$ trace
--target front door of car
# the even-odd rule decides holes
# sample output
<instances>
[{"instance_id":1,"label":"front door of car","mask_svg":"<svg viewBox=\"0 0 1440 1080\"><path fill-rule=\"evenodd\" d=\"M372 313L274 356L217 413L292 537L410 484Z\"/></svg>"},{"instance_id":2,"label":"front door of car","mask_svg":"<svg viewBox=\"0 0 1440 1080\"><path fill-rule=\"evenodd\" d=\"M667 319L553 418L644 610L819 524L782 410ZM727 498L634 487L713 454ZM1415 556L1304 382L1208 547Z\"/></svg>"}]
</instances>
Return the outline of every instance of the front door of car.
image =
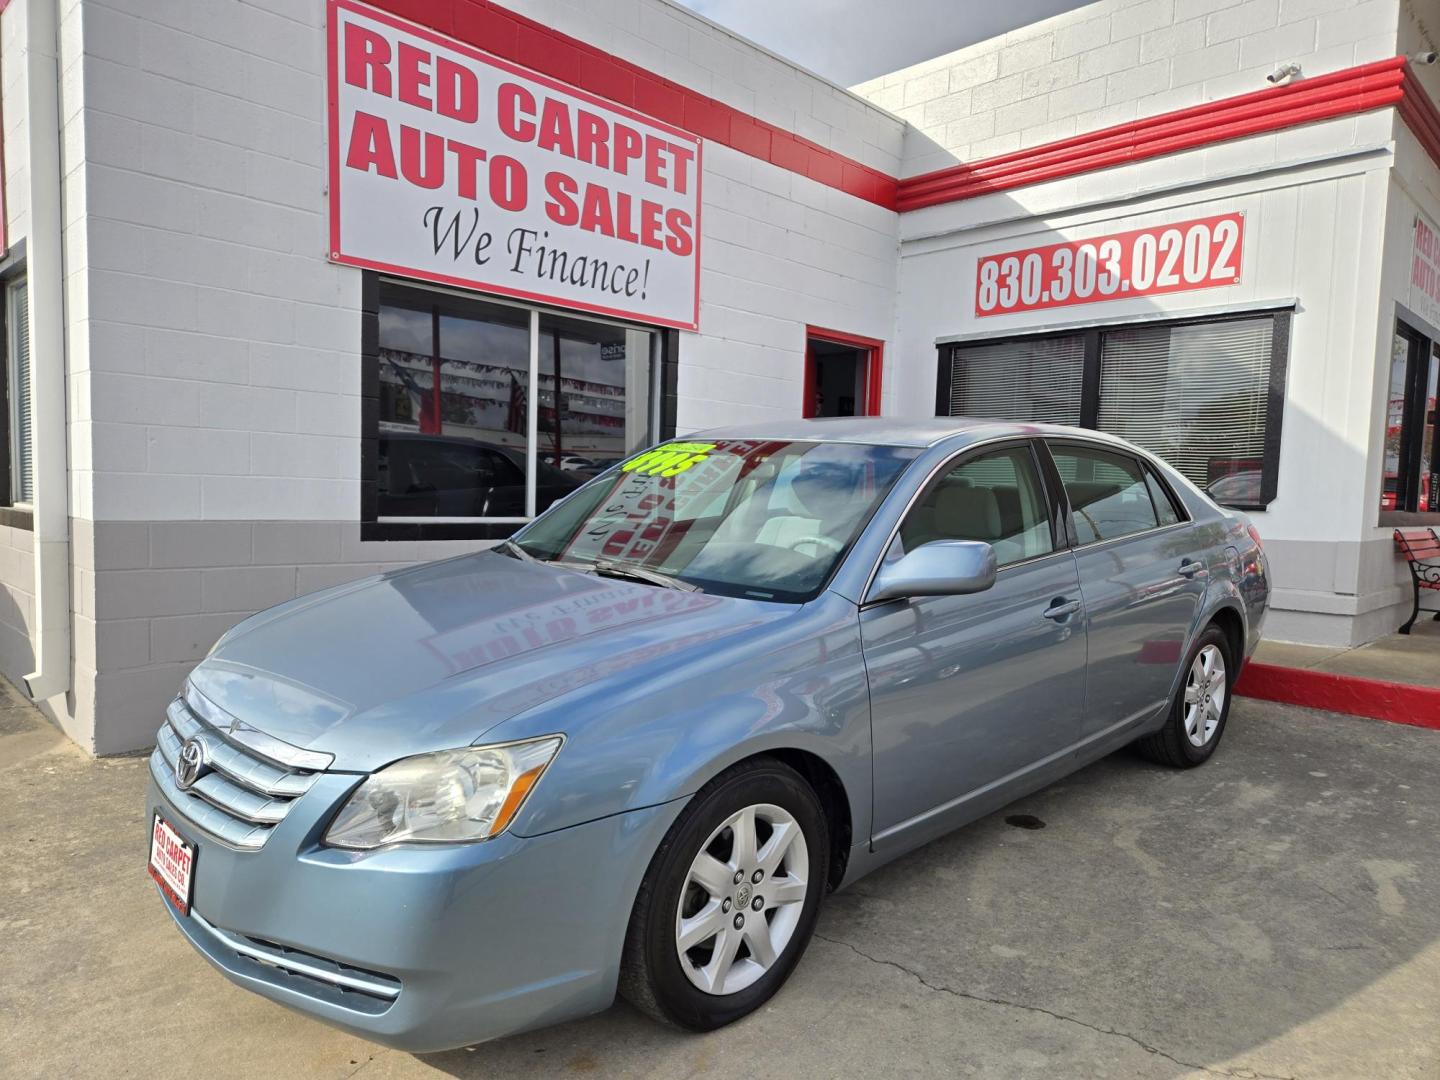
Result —
<instances>
[{"instance_id":1,"label":"front door of car","mask_svg":"<svg viewBox=\"0 0 1440 1080\"><path fill-rule=\"evenodd\" d=\"M935 835L988 808L987 793L1002 797L1076 742L1082 715L1086 646L1074 558L1052 528L1053 516L1032 444L1022 441L963 457L934 480L906 516L885 558L895 559L924 542L943 539L982 540L993 544L999 569L993 587L975 594L893 600L861 608L862 647L871 687L874 788L874 842L877 848Z\"/></svg>"},{"instance_id":2,"label":"front door of car","mask_svg":"<svg viewBox=\"0 0 1440 1080\"><path fill-rule=\"evenodd\" d=\"M1130 454L1090 444L1053 441L1047 443L1069 500L1081 594L1085 605L1090 654L1083 733L1088 740L1144 722L1167 705L1192 623L1206 586L1208 569L1196 556L1194 530L1149 467Z\"/></svg>"}]
</instances>

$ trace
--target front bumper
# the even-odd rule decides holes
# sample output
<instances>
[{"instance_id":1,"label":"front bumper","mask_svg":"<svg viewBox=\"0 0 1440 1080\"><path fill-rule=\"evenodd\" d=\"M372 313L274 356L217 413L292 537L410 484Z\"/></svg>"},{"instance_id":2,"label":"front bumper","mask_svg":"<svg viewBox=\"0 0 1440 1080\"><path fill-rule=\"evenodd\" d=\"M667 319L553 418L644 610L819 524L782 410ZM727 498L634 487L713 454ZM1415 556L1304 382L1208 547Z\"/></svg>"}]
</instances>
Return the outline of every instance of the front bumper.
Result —
<instances>
[{"instance_id":1,"label":"front bumper","mask_svg":"<svg viewBox=\"0 0 1440 1080\"><path fill-rule=\"evenodd\" d=\"M630 908L652 854L684 803L680 800L529 838L508 834L470 845L401 846L360 853L324 847L318 841L335 808L360 778L323 773L258 851L240 851L209 838L172 805L152 779L146 803L150 814L158 812L195 847L193 917L182 916L167 900L162 900L191 944L229 979L268 998L382 1044L413 1052L449 1049L600 1011L613 1000Z\"/></svg>"}]
</instances>

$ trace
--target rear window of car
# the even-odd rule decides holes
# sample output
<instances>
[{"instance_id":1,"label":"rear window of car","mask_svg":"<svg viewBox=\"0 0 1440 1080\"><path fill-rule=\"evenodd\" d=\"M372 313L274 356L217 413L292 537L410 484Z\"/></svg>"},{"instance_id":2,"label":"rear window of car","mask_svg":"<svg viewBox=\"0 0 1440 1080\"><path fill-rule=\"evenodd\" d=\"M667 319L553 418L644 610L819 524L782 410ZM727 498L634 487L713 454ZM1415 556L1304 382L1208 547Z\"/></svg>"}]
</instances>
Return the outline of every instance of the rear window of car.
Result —
<instances>
[{"instance_id":1,"label":"rear window of car","mask_svg":"<svg viewBox=\"0 0 1440 1080\"><path fill-rule=\"evenodd\" d=\"M1070 501L1072 522L1080 545L1111 540L1157 528L1160 524L1145 473L1137 460L1127 455L1075 444L1052 444L1050 449Z\"/></svg>"}]
</instances>

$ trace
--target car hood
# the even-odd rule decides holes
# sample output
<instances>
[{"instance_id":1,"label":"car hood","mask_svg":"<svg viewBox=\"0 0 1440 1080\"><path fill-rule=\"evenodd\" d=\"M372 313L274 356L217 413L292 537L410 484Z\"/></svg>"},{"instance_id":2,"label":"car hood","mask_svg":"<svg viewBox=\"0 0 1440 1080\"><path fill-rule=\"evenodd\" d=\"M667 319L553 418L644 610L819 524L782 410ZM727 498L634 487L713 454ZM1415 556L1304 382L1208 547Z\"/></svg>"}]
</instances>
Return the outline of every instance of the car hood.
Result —
<instances>
[{"instance_id":1,"label":"car hood","mask_svg":"<svg viewBox=\"0 0 1440 1080\"><path fill-rule=\"evenodd\" d=\"M574 689L650 664L674 665L686 650L712 648L718 640L785 617L797 607L664 588L575 572L483 552L360 581L296 600L257 615L237 626L189 676L192 688L233 718L293 745L334 755L334 769L366 771L407 755L473 743L494 725Z\"/></svg>"}]
</instances>

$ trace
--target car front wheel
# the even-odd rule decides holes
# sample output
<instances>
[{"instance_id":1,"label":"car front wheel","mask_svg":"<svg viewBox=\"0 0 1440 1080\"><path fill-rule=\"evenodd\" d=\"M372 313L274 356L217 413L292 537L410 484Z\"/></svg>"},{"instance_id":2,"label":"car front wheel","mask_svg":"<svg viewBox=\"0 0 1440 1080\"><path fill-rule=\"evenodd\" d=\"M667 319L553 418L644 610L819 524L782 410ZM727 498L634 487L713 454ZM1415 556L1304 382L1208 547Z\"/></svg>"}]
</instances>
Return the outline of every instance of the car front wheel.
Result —
<instances>
[{"instance_id":1,"label":"car front wheel","mask_svg":"<svg viewBox=\"0 0 1440 1080\"><path fill-rule=\"evenodd\" d=\"M764 758L741 764L705 785L675 823L655 854L636 901L627 938L619 991L635 1006L660 1021L696 1031L711 1030L741 1018L764 1004L786 980L809 942L827 883L829 841L826 819L815 793L798 773L778 761Z\"/></svg>"}]
</instances>

